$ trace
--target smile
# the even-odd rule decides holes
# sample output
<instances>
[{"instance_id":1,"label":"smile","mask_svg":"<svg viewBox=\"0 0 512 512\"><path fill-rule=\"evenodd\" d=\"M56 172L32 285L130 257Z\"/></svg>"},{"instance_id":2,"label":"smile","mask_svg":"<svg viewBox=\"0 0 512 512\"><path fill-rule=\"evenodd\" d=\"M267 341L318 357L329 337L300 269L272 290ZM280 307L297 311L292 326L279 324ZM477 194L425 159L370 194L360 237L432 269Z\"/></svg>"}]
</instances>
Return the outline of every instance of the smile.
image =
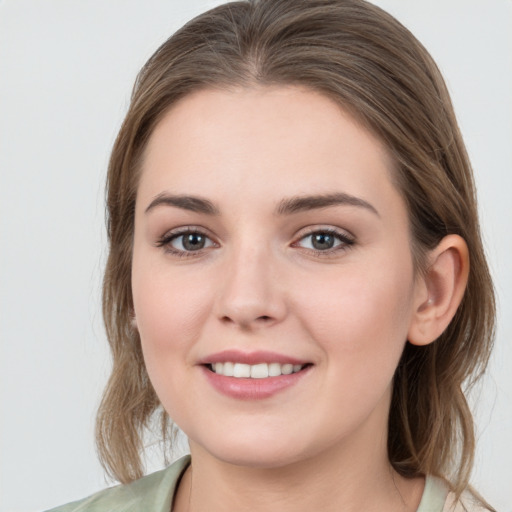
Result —
<instances>
[{"instance_id":1,"label":"smile","mask_svg":"<svg viewBox=\"0 0 512 512\"><path fill-rule=\"evenodd\" d=\"M225 362L217 362L209 365L209 369L216 374L228 377L259 379L263 379L296 373L302 370L307 365L286 363L282 364L277 362L252 364L236 363L227 361Z\"/></svg>"}]
</instances>

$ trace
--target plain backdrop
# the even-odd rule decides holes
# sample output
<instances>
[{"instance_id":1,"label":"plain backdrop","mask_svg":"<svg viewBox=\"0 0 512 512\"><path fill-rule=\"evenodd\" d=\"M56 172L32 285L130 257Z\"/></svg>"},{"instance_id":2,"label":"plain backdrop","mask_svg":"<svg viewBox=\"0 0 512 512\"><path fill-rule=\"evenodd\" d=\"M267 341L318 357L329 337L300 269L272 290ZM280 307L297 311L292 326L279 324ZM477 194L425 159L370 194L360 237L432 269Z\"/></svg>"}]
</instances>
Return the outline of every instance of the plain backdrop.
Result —
<instances>
[{"instance_id":1,"label":"plain backdrop","mask_svg":"<svg viewBox=\"0 0 512 512\"><path fill-rule=\"evenodd\" d=\"M37 511L82 497L107 485L93 445L93 416L110 366L100 309L100 284L105 255L103 183L110 149L125 112L135 75L147 58L175 30L194 15L221 2L203 0L0 0L0 374L1 422L0 455L0 512ZM407 26L429 49L445 75L475 170L485 241L498 293L500 314L496 350L482 390L474 399L478 426L478 447L473 483L500 512L512 512L512 348L510 342L512 331L512 2L508 0L375 0ZM158 461L153 459L148 469L158 468Z\"/></svg>"}]
</instances>

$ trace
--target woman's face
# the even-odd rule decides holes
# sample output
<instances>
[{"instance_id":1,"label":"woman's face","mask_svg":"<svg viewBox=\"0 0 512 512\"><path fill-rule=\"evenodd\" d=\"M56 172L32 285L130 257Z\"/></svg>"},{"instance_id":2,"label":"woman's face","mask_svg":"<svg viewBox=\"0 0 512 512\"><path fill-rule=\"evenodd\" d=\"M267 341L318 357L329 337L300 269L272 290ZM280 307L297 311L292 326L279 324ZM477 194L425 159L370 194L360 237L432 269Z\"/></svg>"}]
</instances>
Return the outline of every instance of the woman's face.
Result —
<instances>
[{"instance_id":1,"label":"woman's face","mask_svg":"<svg viewBox=\"0 0 512 512\"><path fill-rule=\"evenodd\" d=\"M165 409L189 437L192 449L228 462L259 467L275 467L310 458L330 450L369 449L384 445L392 379L412 323L418 288L413 270L406 207L391 179L391 162L382 144L329 99L317 93L293 87L261 88L226 91L201 91L184 98L168 112L153 132L146 151L136 203L132 280L135 314L147 368L153 385Z\"/></svg>"}]
</instances>

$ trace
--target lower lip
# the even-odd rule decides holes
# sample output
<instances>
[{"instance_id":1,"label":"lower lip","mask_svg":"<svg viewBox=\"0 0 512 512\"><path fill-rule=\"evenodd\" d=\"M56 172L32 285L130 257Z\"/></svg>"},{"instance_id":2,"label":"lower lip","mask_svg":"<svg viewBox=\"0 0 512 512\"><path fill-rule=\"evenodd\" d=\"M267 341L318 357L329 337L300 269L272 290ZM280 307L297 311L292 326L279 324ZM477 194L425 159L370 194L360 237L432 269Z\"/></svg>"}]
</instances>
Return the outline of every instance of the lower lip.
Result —
<instances>
[{"instance_id":1,"label":"lower lip","mask_svg":"<svg viewBox=\"0 0 512 512\"><path fill-rule=\"evenodd\" d=\"M218 392L229 397L241 400L259 400L268 398L297 384L310 370L312 366L308 366L298 372L290 374L260 379L227 377L211 371L206 366L202 366L202 370L209 382Z\"/></svg>"}]
</instances>

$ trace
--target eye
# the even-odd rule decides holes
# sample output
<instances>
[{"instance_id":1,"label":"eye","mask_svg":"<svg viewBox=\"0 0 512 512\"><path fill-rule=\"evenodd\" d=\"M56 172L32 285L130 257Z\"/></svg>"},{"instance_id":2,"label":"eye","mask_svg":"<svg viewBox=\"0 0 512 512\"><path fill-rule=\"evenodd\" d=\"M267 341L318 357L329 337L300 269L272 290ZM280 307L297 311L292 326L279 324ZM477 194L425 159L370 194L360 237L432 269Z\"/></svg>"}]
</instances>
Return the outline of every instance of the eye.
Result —
<instances>
[{"instance_id":1,"label":"eye","mask_svg":"<svg viewBox=\"0 0 512 512\"><path fill-rule=\"evenodd\" d=\"M294 245L306 249L317 252L331 252L344 249L354 244L354 239L346 233L333 229L317 229L300 238Z\"/></svg>"},{"instance_id":2,"label":"eye","mask_svg":"<svg viewBox=\"0 0 512 512\"><path fill-rule=\"evenodd\" d=\"M171 232L164 235L156 244L159 247L164 247L167 252L181 256L187 256L216 245L206 234L195 229L187 229L187 230L176 232Z\"/></svg>"}]
</instances>

